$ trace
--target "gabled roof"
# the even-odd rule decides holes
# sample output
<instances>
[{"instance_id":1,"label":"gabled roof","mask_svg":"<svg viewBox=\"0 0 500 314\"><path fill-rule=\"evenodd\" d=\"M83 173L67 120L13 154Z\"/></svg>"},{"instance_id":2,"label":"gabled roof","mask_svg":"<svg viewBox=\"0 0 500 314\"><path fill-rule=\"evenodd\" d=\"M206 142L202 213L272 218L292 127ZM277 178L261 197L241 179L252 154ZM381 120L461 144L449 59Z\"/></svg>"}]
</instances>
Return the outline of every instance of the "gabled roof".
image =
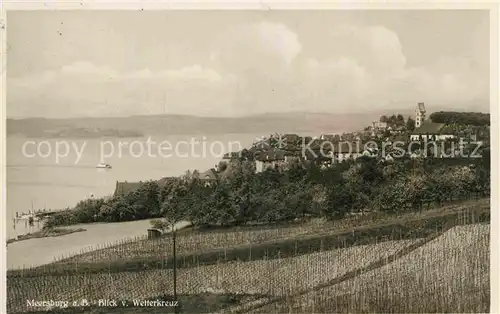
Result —
<instances>
[{"instance_id":1,"label":"gabled roof","mask_svg":"<svg viewBox=\"0 0 500 314\"><path fill-rule=\"evenodd\" d=\"M331 150L335 153L344 153L342 154L351 153L358 153L361 151L363 151L364 145L363 143L359 142L359 145L358 142L340 142L333 145L333 150Z\"/></svg>"},{"instance_id":2,"label":"gabled roof","mask_svg":"<svg viewBox=\"0 0 500 314\"><path fill-rule=\"evenodd\" d=\"M293 152L298 151L302 150L301 149L301 146L296 145L292 144L288 144L284 147L281 147L287 152L289 152L293 154Z\"/></svg>"},{"instance_id":3,"label":"gabled roof","mask_svg":"<svg viewBox=\"0 0 500 314\"><path fill-rule=\"evenodd\" d=\"M408 136L402 135L398 135L394 137L393 140L394 142L399 141L403 142L408 141Z\"/></svg>"},{"instance_id":4,"label":"gabled roof","mask_svg":"<svg viewBox=\"0 0 500 314\"><path fill-rule=\"evenodd\" d=\"M321 159L321 154L319 151L315 150L311 151L312 150L305 150L301 152L300 153L300 158L302 158L308 160L314 160Z\"/></svg>"},{"instance_id":5,"label":"gabled roof","mask_svg":"<svg viewBox=\"0 0 500 314\"><path fill-rule=\"evenodd\" d=\"M333 140L335 139L335 135L333 134L322 134L321 138L322 137L325 140Z\"/></svg>"},{"instance_id":6,"label":"gabled roof","mask_svg":"<svg viewBox=\"0 0 500 314\"><path fill-rule=\"evenodd\" d=\"M213 168L210 169L200 174L199 178L201 179L199 180L216 180L218 179L218 175L215 169Z\"/></svg>"},{"instance_id":7,"label":"gabled roof","mask_svg":"<svg viewBox=\"0 0 500 314\"><path fill-rule=\"evenodd\" d=\"M412 132L412 134L439 134L441 130L445 124L443 123L437 123L426 121L421 125L421 126Z\"/></svg>"},{"instance_id":8,"label":"gabled roof","mask_svg":"<svg viewBox=\"0 0 500 314\"><path fill-rule=\"evenodd\" d=\"M294 151L287 151L279 149L273 148L269 148L269 149L256 152L255 155L255 159L259 161L278 161L285 160L285 156L291 156L296 155L297 151L293 152Z\"/></svg>"},{"instance_id":9,"label":"gabled roof","mask_svg":"<svg viewBox=\"0 0 500 314\"><path fill-rule=\"evenodd\" d=\"M422 102L421 102L417 104L417 107L420 112L426 112L424 103Z\"/></svg>"},{"instance_id":10,"label":"gabled roof","mask_svg":"<svg viewBox=\"0 0 500 314\"><path fill-rule=\"evenodd\" d=\"M223 157L223 159L237 159L239 157L239 153L237 152L228 152L230 153L225 153Z\"/></svg>"},{"instance_id":11,"label":"gabled roof","mask_svg":"<svg viewBox=\"0 0 500 314\"><path fill-rule=\"evenodd\" d=\"M162 186L166 184L167 182L172 181L178 180L181 178L177 177L164 177L162 178L157 181L158 183L158 185Z\"/></svg>"},{"instance_id":12,"label":"gabled roof","mask_svg":"<svg viewBox=\"0 0 500 314\"><path fill-rule=\"evenodd\" d=\"M319 149L319 148L321 144L322 143L326 141L324 140L322 140L318 138L317 138L315 139L314 139L308 143L308 145L312 150Z\"/></svg>"},{"instance_id":13,"label":"gabled roof","mask_svg":"<svg viewBox=\"0 0 500 314\"><path fill-rule=\"evenodd\" d=\"M300 140L301 137L299 135L295 134L284 134L280 137L285 141L288 142L294 142Z\"/></svg>"}]
</instances>

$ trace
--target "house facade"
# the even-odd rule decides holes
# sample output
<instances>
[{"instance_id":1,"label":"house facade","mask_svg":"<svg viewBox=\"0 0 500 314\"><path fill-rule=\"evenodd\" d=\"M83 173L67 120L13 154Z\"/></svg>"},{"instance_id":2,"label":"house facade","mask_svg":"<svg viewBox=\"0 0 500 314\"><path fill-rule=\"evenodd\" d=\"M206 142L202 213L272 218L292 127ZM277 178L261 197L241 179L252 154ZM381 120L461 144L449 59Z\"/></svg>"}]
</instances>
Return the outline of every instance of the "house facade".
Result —
<instances>
[{"instance_id":1,"label":"house facade","mask_svg":"<svg viewBox=\"0 0 500 314\"><path fill-rule=\"evenodd\" d=\"M271 148L270 149L256 153L255 158L255 165L256 173L263 172L268 169L277 169L285 164L285 160L286 152L283 150Z\"/></svg>"},{"instance_id":2,"label":"house facade","mask_svg":"<svg viewBox=\"0 0 500 314\"><path fill-rule=\"evenodd\" d=\"M353 142L351 143L342 143L338 145L333 145L332 149L329 154L333 163L339 163L351 159L356 159L363 155L362 143L358 142Z\"/></svg>"},{"instance_id":3,"label":"house facade","mask_svg":"<svg viewBox=\"0 0 500 314\"><path fill-rule=\"evenodd\" d=\"M122 182L116 181L115 191L113 195L114 197L123 196L124 196L133 191L138 189L142 184L143 183L142 181L138 182L128 182L126 181Z\"/></svg>"},{"instance_id":4,"label":"house facade","mask_svg":"<svg viewBox=\"0 0 500 314\"><path fill-rule=\"evenodd\" d=\"M200 181L206 186L211 186L217 183L218 179L218 174L216 169L214 168L212 168L200 174L199 177Z\"/></svg>"},{"instance_id":5,"label":"house facade","mask_svg":"<svg viewBox=\"0 0 500 314\"><path fill-rule=\"evenodd\" d=\"M446 132L442 131L445 124L439 123L435 123L428 121L424 122L419 128L415 129L410 136L410 141L444 141L456 138L456 136L450 132Z\"/></svg>"},{"instance_id":6,"label":"house facade","mask_svg":"<svg viewBox=\"0 0 500 314\"><path fill-rule=\"evenodd\" d=\"M387 122L374 121L373 123L372 121L372 128L375 130L383 130L387 129L388 125Z\"/></svg>"}]
</instances>

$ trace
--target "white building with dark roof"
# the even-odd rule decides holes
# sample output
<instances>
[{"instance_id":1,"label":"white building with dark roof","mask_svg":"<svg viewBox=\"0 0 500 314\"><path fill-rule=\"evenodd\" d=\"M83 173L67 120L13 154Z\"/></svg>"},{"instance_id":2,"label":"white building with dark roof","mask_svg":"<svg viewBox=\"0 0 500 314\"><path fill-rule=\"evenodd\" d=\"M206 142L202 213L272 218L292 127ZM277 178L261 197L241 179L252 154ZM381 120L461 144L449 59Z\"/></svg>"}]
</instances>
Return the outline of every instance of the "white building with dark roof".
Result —
<instances>
[{"instance_id":1,"label":"white building with dark roof","mask_svg":"<svg viewBox=\"0 0 500 314\"><path fill-rule=\"evenodd\" d=\"M455 138L455 135L450 132L442 131L445 124L441 123L436 123L428 121L422 124L419 128L415 129L410 136L410 141L417 141L426 140L430 141L433 140L438 141L442 141Z\"/></svg>"}]
</instances>

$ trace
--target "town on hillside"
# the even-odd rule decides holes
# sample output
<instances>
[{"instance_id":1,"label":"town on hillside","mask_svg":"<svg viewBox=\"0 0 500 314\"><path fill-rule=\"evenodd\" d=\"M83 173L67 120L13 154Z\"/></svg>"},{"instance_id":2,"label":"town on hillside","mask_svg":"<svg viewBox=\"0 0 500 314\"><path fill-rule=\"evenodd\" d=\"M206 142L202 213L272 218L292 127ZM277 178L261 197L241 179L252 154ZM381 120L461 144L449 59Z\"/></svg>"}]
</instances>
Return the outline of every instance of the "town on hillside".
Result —
<instances>
[{"instance_id":1,"label":"town on hillside","mask_svg":"<svg viewBox=\"0 0 500 314\"><path fill-rule=\"evenodd\" d=\"M125 10L7 10L7 70L6 115L4 219L6 229L5 290L0 293L0 314L146 314L150 314L459 313L498 313L493 268L500 263L490 216L495 212L498 164L497 111L490 95L495 70L491 48L492 5L477 3L474 10L457 10L457 4L423 5L416 11L377 3L371 11L340 3L338 10L310 2L302 11L296 1L280 1L279 5L259 1L258 10L237 10L227 1L211 4L209 11L190 2L188 10L176 10L181 3L136 3L128 2ZM65 7L89 8L83 3L65 2Z\"/></svg>"},{"instance_id":2,"label":"town on hillside","mask_svg":"<svg viewBox=\"0 0 500 314\"><path fill-rule=\"evenodd\" d=\"M377 159L381 162L390 162L397 158L445 158L449 159L472 158L480 158L484 152L488 152L490 144L489 114L464 112L434 112L428 116L424 102L418 102L415 107L415 114L406 119L400 114L384 115L362 130L340 134L321 134L317 136L301 136L297 134L272 134L261 138L255 141L252 146L241 151L226 153L220 163L212 168L200 173L196 170L186 172L188 177L195 175L206 185L214 184L227 168L227 164L237 160L253 162L255 173L263 172L267 169L286 170L288 165L297 162L310 162L318 164L324 169L332 166L332 164L357 159L363 156ZM116 182L114 196L123 195L137 188L142 182L126 182ZM173 178L166 177L159 180L160 183ZM400 151L396 152L395 147L396 143L400 145Z\"/></svg>"}]
</instances>

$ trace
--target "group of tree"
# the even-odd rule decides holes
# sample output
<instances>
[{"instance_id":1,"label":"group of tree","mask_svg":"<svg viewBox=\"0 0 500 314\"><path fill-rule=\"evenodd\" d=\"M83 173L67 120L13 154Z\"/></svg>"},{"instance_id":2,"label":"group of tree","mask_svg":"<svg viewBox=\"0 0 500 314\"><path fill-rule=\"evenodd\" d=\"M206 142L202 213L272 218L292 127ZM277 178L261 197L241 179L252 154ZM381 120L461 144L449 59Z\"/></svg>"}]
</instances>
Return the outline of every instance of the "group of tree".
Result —
<instances>
[{"instance_id":1,"label":"group of tree","mask_svg":"<svg viewBox=\"0 0 500 314\"><path fill-rule=\"evenodd\" d=\"M466 125L483 126L490 125L490 114L477 112L457 112L441 111L439 112L435 112L430 115L430 119L435 123L456 124Z\"/></svg>"},{"instance_id":2,"label":"group of tree","mask_svg":"<svg viewBox=\"0 0 500 314\"><path fill-rule=\"evenodd\" d=\"M92 199L79 202L75 208L53 216L47 221L47 226L94 222L113 222L165 217L176 221L187 220L198 226L225 226L255 223L275 223L308 217L341 218L348 213L367 210L394 211L419 210L431 204L441 204L452 199L464 199L488 195L490 188L489 160L484 158L451 164L438 159L404 159L393 162L381 162L374 158L362 157L355 161L349 161L324 169L316 164L297 161L289 165L286 171L271 169L256 174L252 163L244 161L235 161L230 164L217 184L207 186L196 176L172 179L161 184L156 181L149 181L128 194L108 199Z\"/></svg>"},{"instance_id":3,"label":"group of tree","mask_svg":"<svg viewBox=\"0 0 500 314\"><path fill-rule=\"evenodd\" d=\"M393 114L393 115L389 117L385 115L382 115L379 120L380 122L384 122L388 124L388 126L405 126L405 121L404 117L400 114L397 115Z\"/></svg>"}]
</instances>

